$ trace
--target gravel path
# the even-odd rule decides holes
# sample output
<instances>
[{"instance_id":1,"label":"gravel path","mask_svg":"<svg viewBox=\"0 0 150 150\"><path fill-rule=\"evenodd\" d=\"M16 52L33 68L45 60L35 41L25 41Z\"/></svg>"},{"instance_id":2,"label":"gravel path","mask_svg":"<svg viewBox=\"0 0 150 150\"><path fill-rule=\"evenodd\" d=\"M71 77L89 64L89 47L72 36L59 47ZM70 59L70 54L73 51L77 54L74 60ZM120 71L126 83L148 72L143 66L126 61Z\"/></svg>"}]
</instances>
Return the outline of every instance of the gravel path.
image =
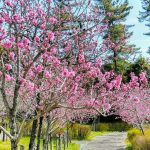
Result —
<instances>
[{"instance_id":1,"label":"gravel path","mask_svg":"<svg viewBox=\"0 0 150 150\"><path fill-rule=\"evenodd\" d=\"M86 149L87 150L125 150L125 143L126 133L122 133L114 132L116 133L112 133L107 135L97 137L92 141L88 143L87 142Z\"/></svg>"},{"instance_id":2,"label":"gravel path","mask_svg":"<svg viewBox=\"0 0 150 150\"><path fill-rule=\"evenodd\" d=\"M121 133L117 132L114 132L103 136L99 136L97 137L93 140L89 142L84 143L80 143L80 150L125 150L125 142L124 144L126 137L126 133L122 132Z\"/></svg>"}]
</instances>

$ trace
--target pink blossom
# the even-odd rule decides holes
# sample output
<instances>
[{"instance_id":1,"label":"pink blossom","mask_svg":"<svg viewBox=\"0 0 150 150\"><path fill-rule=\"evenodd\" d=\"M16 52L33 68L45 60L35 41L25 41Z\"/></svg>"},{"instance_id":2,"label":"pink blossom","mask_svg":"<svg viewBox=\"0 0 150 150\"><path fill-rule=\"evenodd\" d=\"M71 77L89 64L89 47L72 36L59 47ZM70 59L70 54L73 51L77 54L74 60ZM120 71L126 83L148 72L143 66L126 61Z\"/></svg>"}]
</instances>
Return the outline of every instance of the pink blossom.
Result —
<instances>
[{"instance_id":1,"label":"pink blossom","mask_svg":"<svg viewBox=\"0 0 150 150\"><path fill-rule=\"evenodd\" d=\"M13 77L12 77L9 75L5 75L5 80L8 82L13 81Z\"/></svg>"},{"instance_id":2,"label":"pink blossom","mask_svg":"<svg viewBox=\"0 0 150 150\"><path fill-rule=\"evenodd\" d=\"M2 18L0 18L0 24L2 24L5 20Z\"/></svg>"},{"instance_id":3,"label":"pink blossom","mask_svg":"<svg viewBox=\"0 0 150 150\"><path fill-rule=\"evenodd\" d=\"M18 48L23 49L24 47L24 46L23 42L18 42L20 43L17 43Z\"/></svg>"},{"instance_id":4,"label":"pink blossom","mask_svg":"<svg viewBox=\"0 0 150 150\"><path fill-rule=\"evenodd\" d=\"M24 85L26 82L27 81L23 78L20 78L20 83L23 87Z\"/></svg>"},{"instance_id":5,"label":"pink blossom","mask_svg":"<svg viewBox=\"0 0 150 150\"><path fill-rule=\"evenodd\" d=\"M101 68L102 64L102 60L98 58L97 60L96 58L96 67L97 67Z\"/></svg>"},{"instance_id":6,"label":"pink blossom","mask_svg":"<svg viewBox=\"0 0 150 150\"><path fill-rule=\"evenodd\" d=\"M54 57L53 60L54 66L57 67L60 65L60 60L59 62L58 58Z\"/></svg>"},{"instance_id":7,"label":"pink blossom","mask_svg":"<svg viewBox=\"0 0 150 150\"><path fill-rule=\"evenodd\" d=\"M58 77L56 77L56 84L60 84L61 83L61 79Z\"/></svg>"},{"instance_id":8,"label":"pink blossom","mask_svg":"<svg viewBox=\"0 0 150 150\"><path fill-rule=\"evenodd\" d=\"M15 59L15 53L14 52L10 52L9 57L13 62Z\"/></svg>"},{"instance_id":9,"label":"pink blossom","mask_svg":"<svg viewBox=\"0 0 150 150\"><path fill-rule=\"evenodd\" d=\"M44 74L44 75L46 79L50 79L51 78L51 74L47 71L45 69Z\"/></svg>"},{"instance_id":10,"label":"pink blossom","mask_svg":"<svg viewBox=\"0 0 150 150\"><path fill-rule=\"evenodd\" d=\"M29 74L30 78L33 79L35 78L35 73L31 70L30 69Z\"/></svg>"},{"instance_id":11,"label":"pink blossom","mask_svg":"<svg viewBox=\"0 0 150 150\"><path fill-rule=\"evenodd\" d=\"M79 54L79 63L84 63L85 61L84 55L83 54Z\"/></svg>"},{"instance_id":12,"label":"pink blossom","mask_svg":"<svg viewBox=\"0 0 150 150\"><path fill-rule=\"evenodd\" d=\"M52 47L50 51L52 55L53 53L55 56L56 52L56 48L54 46L53 49Z\"/></svg>"},{"instance_id":13,"label":"pink blossom","mask_svg":"<svg viewBox=\"0 0 150 150\"><path fill-rule=\"evenodd\" d=\"M5 1L5 4L10 7L13 7L13 5L10 1L6 0L8 1Z\"/></svg>"},{"instance_id":14,"label":"pink blossom","mask_svg":"<svg viewBox=\"0 0 150 150\"><path fill-rule=\"evenodd\" d=\"M71 78L75 76L75 72L74 71L70 71L68 75L69 78Z\"/></svg>"},{"instance_id":15,"label":"pink blossom","mask_svg":"<svg viewBox=\"0 0 150 150\"><path fill-rule=\"evenodd\" d=\"M133 99L135 103L138 103L136 104L140 103L140 99L136 97L136 98Z\"/></svg>"},{"instance_id":16,"label":"pink blossom","mask_svg":"<svg viewBox=\"0 0 150 150\"><path fill-rule=\"evenodd\" d=\"M22 42L24 45L28 45L30 43L29 39L25 38L22 40Z\"/></svg>"},{"instance_id":17,"label":"pink blossom","mask_svg":"<svg viewBox=\"0 0 150 150\"><path fill-rule=\"evenodd\" d=\"M32 18L35 16L35 12L31 10L29 13L29 17L33 17Z\"/></svg>"},{"instance_id":18,"label":"pink blossom","mask_svg":"<svg viewBox=\"0 0 150 150\"><path fill-rule=\"evenodd\" d=\"M68 77L69 72L68 69L64 69L62 72L62 76L64 77Z\"/></svg>"},{"instance_id":19,"label":"pink blossom","mask_svg":"<svg viewBox=\"0 0 150 150\"><path fill-rule=\"evenodd\" d=\"M5 64L5 67L7 71L11 70L12 68L13 67L9 64Z\"/></svg>"},{"instance_id":20,"label":"pink blossom","mask_svg":"<svg viewBox=\"0 0 150 150\"><path fill-rule=\"evenodd\" d=\"M34 41L36 42L40 42L40 38L37 36L35 36Z\"/></svg>"},{"instance_id":21,"label":"pink blossom","mask_svg":"<svg viewBox=\"0 0 150 150\"><path fill-rule=\"evenodd\" d=\"M146 84L148 81L146 77L146 73L144 72L143 71L140 75L140 81L144 84Z\"/></svg>"},{"instance_id":22,"label":"pink blossom","mask_svg":"<svg viewBox=\"0 0 150 150\"><path fill-rule=\"evenodd\" d=\"M35 90L35 88L34 83L30 82L28 84L28 88L30 92L34 92Z\"/></svg>"},{"instance_id":23,"label":"pink blossom","mask_svg":"<svg viewBox=\"0 0 150 150\"><path fill-rule=\"evenodd\" d=\"M116 88L119 89L122 81L122 77L119 75L118 75L115 80L116 80L115 85Z\"/></svg>"},{"instance_id":24,"label":"pink blossom","mask_svg":"<svg viewBox=\"0 0 150 150\"><path fill-rule=\"evenodd\" d=\"M46 28L46 24L42 24L40 27L40 29L45 30Z\"/></svg>"},{"instance_id":25,"label":"pink blossom","mask_svg":"<svg viewBox=\"0 0 150 150\"><path fill-rule=\"evenodd\" d=\"M38 73L42 72L43 70L43 66L41 65L37 65L39 66L35 67L35 72Z\"/></svg>"},{"instance_id":26,"label":"pink blossom","mask_svg":"<svg viewBox=\"0 0 150 150\"><path fill-rule=\"evenodd\" d=\"M75 79L76 82L79 82L81 79L82 78L78 75Z\"/></svg>"},{"instance_id":27,"label":"pink blossom","mask_svg":"<svg viewBox=\"0 0 150 150\"><path fill-rule=\"evenodd\" d=\"M49 21L51 24L55 24L57 21L58 20L53 17L52 16L49 20Z\"/></svg>"},{"instance_id":28,"label":"pink blossom","mask_svg":"<svg viewBox=\"0 0 150 150\"><path fill-rule=\"evenodd\" d=\"M54 33L50 31L48 32L47 33L48 39L51 41L55 40L54 39Z\"/></svg>"},{"instance_id":29,"label":"pink blossom","mask_svg":"<svg viewBox=\"0 0 150 150\"><path fill-rule=\"evenodd\" d=\"M51 0L46 0L46 2L51 3L53 1Z\"/></svg>"},{"instance_id":30,"label":"pink blossom","mask_svg":"<svg viewBox=\"0 0 150 150\"><path fill-rule=\"evenodd\" d=\"M39 25L38 24L37 20L33 19L35 20L32 20L32 24L35 26Z\"/></svg>"},{"instance_id":31,"label":"pink blossom","mask_svg":"<svg viewBox=\"0 0 150 150\"><path fill-rule=\"evenodd\" d=\"M113 86L113 84L111 83L107 83L106 85L109 90L112 90Z\"/></svg>"},{"instance_id":32,"label":"pink blossom","mask_svg":"<svg viewBox=\"0 0 150 150\"><path fill-rule=\"evenodd\" d=\"M19 22L21 18L20 15L16 14L14 16L13 14L13 19L15 22Z\"/></svg>"},{"instance_id":33,"label":"pink blossom","mask_svg":"<svg viewBox=\"0 0 150 150\"><path fill-rule=\"evenodd\" d=\"M11 49L12 47L12 42L8 41L4 43L4 47L7 49Z\"/></svg>"}]
</instances>

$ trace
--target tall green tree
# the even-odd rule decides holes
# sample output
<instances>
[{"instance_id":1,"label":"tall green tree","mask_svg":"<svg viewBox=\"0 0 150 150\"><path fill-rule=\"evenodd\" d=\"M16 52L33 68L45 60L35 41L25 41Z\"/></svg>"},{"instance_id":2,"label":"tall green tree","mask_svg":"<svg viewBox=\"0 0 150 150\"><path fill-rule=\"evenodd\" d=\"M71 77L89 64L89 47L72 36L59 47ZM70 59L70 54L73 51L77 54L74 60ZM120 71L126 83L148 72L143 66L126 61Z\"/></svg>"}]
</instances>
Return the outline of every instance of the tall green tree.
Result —
<instances>
[{"instance_id":1,"label":"tall green tree","mask_svg":"<svg viewBox=\"0 0 150 150\"><path fill-rule=\"evenodd\" d=\"M145 21L147 23L145 24L148 28L150 30L150 0L142 0L142 11L140 12L140 16L139 21L141 22ZM150 32L150 31L149 31L149 32L143 34L150 36ZM148 52L150 53L150 46Z\"/></svg>"},{"instance_id":2,"label":"tall green tree","mask_svg":"<svg viewBox=\"0 0 150 150\"><path fill-rule=\"evenodd\" d=\"M128 0L95 0L99 2L99 9L103 9L106 15L104 19L104 24L107 24L108 28L109 29L105 32L104 39L105 40L110 41L110 45L108 47L106 51L108 56L109 56L109 59L113 61L113 68L117 73L118 71L118 61L119 61L127 56L135 51L135 45L132 45L128 44L128 39L131 37L132 33L133 32L129 32L129 27L130 29L131 25L125 25L125 21L127 16L129 15L130 11L132 8L133 7L129 6Z\"/></svg>"}]
</instances>

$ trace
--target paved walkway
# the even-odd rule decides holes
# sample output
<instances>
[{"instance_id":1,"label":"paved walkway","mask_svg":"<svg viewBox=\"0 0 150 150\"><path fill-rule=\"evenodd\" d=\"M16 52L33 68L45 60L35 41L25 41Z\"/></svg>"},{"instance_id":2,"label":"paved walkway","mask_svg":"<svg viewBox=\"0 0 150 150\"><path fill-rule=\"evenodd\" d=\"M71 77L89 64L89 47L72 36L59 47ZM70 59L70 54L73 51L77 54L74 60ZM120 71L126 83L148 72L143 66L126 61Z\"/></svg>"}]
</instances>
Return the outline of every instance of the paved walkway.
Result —
<instances>
[{"instance_id":1,"label":"paved walkway","mask_svg":"<svg viewBox=\"0 0 150 150\"><path fill-rule=\"evenodd\" d=\"M107 135L97 137L92 141L88 143L87 142L86 149L87 150L125 150L125 143L126 133L122 133L114 132L116 133L112 133Z\"/></svg>"},{"instance_id":2,"label":"paved walkway","mask_svg":"<svg viewBox=\"0 0 150 150\"><path fill-rule=\"evenodd\" d=\"M126 133L122 132L123 133L116 132L114 132L103 136L99 136L97 137L93 140L89 142L88 142L81 144L80 142L80 148L81 146L80 150L125 150L125 142L124 144L126 137Z\"/></svg>"}]
</instances>

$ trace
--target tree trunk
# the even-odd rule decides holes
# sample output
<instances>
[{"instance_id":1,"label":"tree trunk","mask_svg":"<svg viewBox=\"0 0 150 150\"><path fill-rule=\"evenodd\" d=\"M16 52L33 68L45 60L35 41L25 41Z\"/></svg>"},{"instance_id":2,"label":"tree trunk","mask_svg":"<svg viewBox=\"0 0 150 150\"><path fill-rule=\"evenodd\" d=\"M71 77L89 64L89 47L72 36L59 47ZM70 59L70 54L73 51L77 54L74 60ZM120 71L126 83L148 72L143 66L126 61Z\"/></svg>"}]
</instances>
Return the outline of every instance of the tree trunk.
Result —
<instances>
[{"instance_id":1,"label":"tree trunk","mask_svg":"<svg viewBox=\"0 0 150 150\"><path fill-rule=\"evenodd\" d=\"M43 116L40 117L39 126L37 140L37 146L36 150L40 150L40 142L42 129L43 121Z\"/></svg>"},{"instance_id":2,"label":"tree trunk","mask_svg":"<svg viewBox=\"0 0 150 150\"><path fill-rule=\"evenodd\" d=\"M144 132L144 130L141 124L139 125L142 135L146 134Z\"/></svg>"},{"instance_id":3,"label":"tree trunk","mask_svg":"<svg viewBox=\"0 0 150 150\"><path fill-rule=\"evenodd\" d=\"M29 150L34 150L35 143L36 135L38 124L38 119L36 119L33 121L32 128L32 129L30 137ZM40 93L38 93L36 99L37 105L39 105L40 101ZM35 115L37 118L37 111L35 111Z\"/></svg>"},{"instance_id":4,"label":"tree trunk","mask_svg":"<svg viewBox=\"0 0 150 150\"><path fill-rule=\"evenodd\" d=\"M43 148L43 150L47 150L48 145L49 141L49 136L50 124L51 124L50 121L50 117L48 115L47 121L47 125L45 137L45 142ZM51 138L50 139L51 141Z\"/></svg>"},{"instance_id":5,"label":"tree trunk","mask_svg":"<svg viewBox=\"0 0 150 150\"><path fill-rule=\"evenodd\" d=\"M11 140L11 150L18 150L18 145L16 141L17 140Z\"/></svg>"},{"instance_id":6,"label":"tree trunk","mask_svg":"<svg viewBox=\"0 0 150 150\"><path fill-rule=\"evenodd\" d=\"M38 120L36 118L34 121L33 119L32 129L30 137L29 150L34 150L35 143L36 135L37 128L38 124Z\"/></svg>"},{"instance_id":7,"label":"tree trunk","mask_svg":"<svg viewBox=\"0 0 150 150\"><path fill-rule=\"evenodd\" d=\"M117 52L114 51L114 61L113 59L114 63L114 71L117 72Z\"/></svg>"},{"instance_id":8,"label":"tree trunk","mask_svg":"<svg viewBox=\"0 0 150 150\"><path fill-rule=\"evenodd\" d=\"M12 115L10 115L10 133L14 138L15 139L11 139L11 150L17 150L18 148L18 143L16 137L16 131L17 133L16 129L17 131L16 125L15 116L12 112Z\"/></svg>"}]
</instances>

